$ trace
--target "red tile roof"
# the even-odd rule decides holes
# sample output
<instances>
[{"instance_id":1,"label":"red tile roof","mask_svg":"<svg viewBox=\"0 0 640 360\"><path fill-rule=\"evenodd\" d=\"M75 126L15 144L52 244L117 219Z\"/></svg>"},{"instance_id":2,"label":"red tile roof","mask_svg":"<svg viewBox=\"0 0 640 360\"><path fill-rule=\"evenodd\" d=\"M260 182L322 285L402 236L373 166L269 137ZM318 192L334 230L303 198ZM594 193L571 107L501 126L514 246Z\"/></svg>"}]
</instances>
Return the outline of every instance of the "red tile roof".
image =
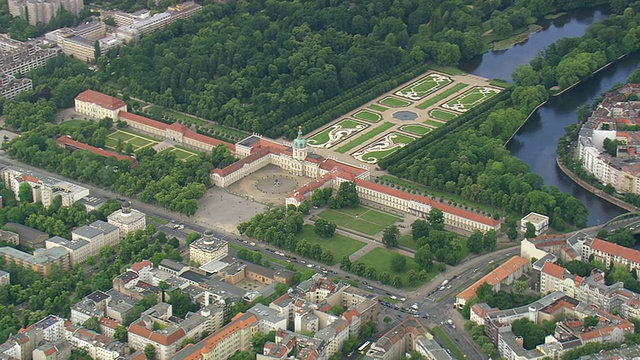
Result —
<instances>
[{"instance_id":1,"label":"red tile roof","mask_svg":"<svg viewBox=\"0 0 640 360\"><path fill-rule=\"evenodd\" d=\"M563 279L565 274L566 269L562 267L551 262L547 261L541 270L541 272L545 273L556 278Z\"/></svg>"},{"instance_id":2,"label":"red tile roof","mask_svg":"<svg viewBox=\"0 0 640 360\"><path fill-rule=\"evenodd\" d=\"M67 135L63 135L56 140L59 145L66 146L82 150L86 150L106 158L115 157L119 161L127 159L135 163L136 159L133 157L124 155L114 152L95 147L72 139L72 138Z\"/></svg>"},{"instance_id":3,"label":"red tile roof","mask_svg":"<svg viewBox=\"0 0 640 360\"><path fill-rule=\"evenodd\" d=\"M498 267L458 294L456 298L467 300L473 296L475 296L478 288L485 283L494 286L503 281L518 270L528 265L529 261L526 259L516 255L511 258L503 264Z\"/></svg>"},{"instance_id":4,"label":"red tile roof","mask_svg":"<svg viewBox=\"0 0 640 360\"><path fill-rule=\"evenodd\" d=\"M144 338L165 346L170 345L182 339L186 334L184 329L180 328L170 334L165 335L159 332L153 331L144 326L144 322L142 319L130 324L128 330L129 333L135 334Z\"/></svg>"},{"instance_id":5,"label":"red tile roof","mask_svg":"<svg viewBox=\"0 0 640 360\"><path fill-rule=\"evenodd\" d=\"M118 116L123 119L149 126L157 129L166 131L167 129L182 133L184 137L206 144L210 145L214 147L221 144L224 145L232 151L235 151L235 145L192 131L186 126L175 122L171 124L166 124L162 122L147 118L146 117L130 113L124 111L120 111Z\"/></svg>"},{"instance_id":6,"label":"red tile roof","mask_svg":"<svg viewBox=\"0 0 640 360\"><path fill-rule=\"evenodd\" d=\"M168 125L159 121L158 121L124 111L120 111L117 117L124 119L142 124L162 130L166 129Z\"/></svg>"},{"instance_id":7,"label":"red tile roof","mask_svg":"<svg viewBox=\"0 0 640 360\"><path fill-rule=\"evenodd\" d=\"M103 325L107 327L115 330L120 324L118 321L112 320L105 317L101 317L99 321L100 325Z\"/></svg>"},{"instance_id":8,"label":"red tile roof","mask_svg":"<svg viewBox=\"0 0 640 360\"><path fill-rule=\"evenodd\" d=\"M420 195L410 194L406 192L384 186L367 180L355 179L356 185L409 201L414 201L425 204L438 209L444 212L493 227L497 226L500 222L491 218L477 214L432 200L430 198Z\"/></svg>"},{"instance_id":9,"label":"red tile roof","mask_svg":"<svg viewBox=\"0 0 640 360\"><path fill-rule=\"evenodd\" d=\"M613 243L602 240L595 238L591 245L591 249L622 258L627 260L631 262L640 263L640 251L621 246Z\"/></svg>"},{"instance_id":10,"label":"red tile roof","mask_svg":"<svg viewBox=\"0 0 640 360\"><path fill-rule=\"evenodd\" d=\"M75 99L83 102L87 102L96 104L104 108L111 110L115 110L126 106L125 102L121 100L111 96L92 90L86 90L78 95Z\"/></svg>"}]
</instances>

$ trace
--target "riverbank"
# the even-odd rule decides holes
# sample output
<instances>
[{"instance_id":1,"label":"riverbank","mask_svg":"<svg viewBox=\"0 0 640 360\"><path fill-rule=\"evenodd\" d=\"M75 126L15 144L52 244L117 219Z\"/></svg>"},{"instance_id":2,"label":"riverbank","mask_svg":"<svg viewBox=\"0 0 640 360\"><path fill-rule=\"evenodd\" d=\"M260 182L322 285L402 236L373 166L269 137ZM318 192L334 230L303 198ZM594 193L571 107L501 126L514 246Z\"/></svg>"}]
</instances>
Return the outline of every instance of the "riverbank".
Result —
<instances>
[{"instance_id":1,"label":"riverbank","mask_svg":"<svg viewBox=\"0 0 640 360\"><path fill-rule=\"evenodd\" d=\"M640 210L639 208L631 204L625 202L596 188L580 178L576 175L568 168L560 162L560 158L556 155L556 164L559 169L573 181L587 191L600 198L622 209L632 212L636 212Z\"/></svg>"}]
</instances>

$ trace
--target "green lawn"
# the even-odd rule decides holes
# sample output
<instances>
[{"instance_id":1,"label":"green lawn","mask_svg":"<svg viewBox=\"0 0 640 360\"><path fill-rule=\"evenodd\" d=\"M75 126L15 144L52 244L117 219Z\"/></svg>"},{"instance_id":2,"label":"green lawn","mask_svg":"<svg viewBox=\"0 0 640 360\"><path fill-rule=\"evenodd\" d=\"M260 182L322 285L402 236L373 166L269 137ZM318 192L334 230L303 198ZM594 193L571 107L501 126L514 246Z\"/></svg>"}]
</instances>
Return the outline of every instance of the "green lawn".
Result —
<instances>
[{"instance_id":1,"label":"green lawn","mask_svg":"<svg viewBox=\"0 0 640 360\"><path fill-rule=\"evenodd\" d=\"M454 357L459 360L465 360L466 358L462 351L458 348L447 334L437 326L433 328L432 327L431 332L442 341L444 347L449 349Z\"/></svg>"},{"instance_id":2,"label":"green lawn","mask_svg":"<svg viewBox=\"0 0 640 360\"><path fill-rule=\"evenodd\" d=\"M333 209L328 209L320 213L318 216L339 226L369 235L374 235L382 231L386 227L396 222L400 218L393 215L369 208L361 206L355 208Z\"/></svg>"},{"instance_id":3,"label":"green lawn","mask_svg":"<svg viewBox=\"0 0 640 360\"><path fill-rule=\"evenodd\" d=\"M411 234L406 234L408 235L402 235L399 240L398 243L402 246L410 249L414 251L417 251L417 245L413 238Z\"/></svg>"},{"instance_id":4,"label":"green lawn","mask_svg":"<svg viewBox=\"0 0 640 360\"><path fill-rule=\"evenodd\" d=\"M368 108L377 111L384 111L388 109L388 108L375 104L372 104L368 106Z\"/></svg>"},{"instance_id":5,"label":"green lawn","mask_svg":"<svg viewBox=\"0 0 640 360\"><path fill-rule=\"evenodd\" d=\"M440 66L435 64L431 64L430 66L429 64L429 68L449 75L462 75L466 73L462 70L454 67L443 66Z\"/></svg>"},{"instance_id":6,"label":"green lawn","mask_svg":"<svg viewBox=\"0 0 640 360\"><path fill-rule=\"evenodd\" d=\"M381 114L364 109L353 114L353 117L367 121L377 123L375 122L379 122L382 118Z\"/></svg>"},{"instance_id":7,"label":"green lawn","mask_svg":"<svg viewBox=\"0 0 640 360\"><path fill-rule=\"evenodd\" d=\"M194 154L174 147L172 151L171 152L175 155L177 159L181 159L182 160L195 156Z\"/></svg>"},{"instance_id":8,"label":"green lawn","mask_svg":"<svg viewBox=\"0 0 640 360\"><path fill-rule=\"evenodd\" d=\"M423 110L431 106L461 90L468 86L468 84L460 83L456 83L450 88L428 99L420 104L415 107Z\"/></svg>"},{"instance_id":9,"label":"green lawn","mask_svg":"<svg viewBox=\"0 0 640 360\"><path fill-rule=\"evenodd\" d=\"M357 138L342 146L335 150L340 153L344 153L349 151L358 146L380 134L394 126L394 124L389 122L385 122L379 126L363 134Z\"/></svg>"},{"instance_id":10,"label":"green lawn","mask_svg":"<svg viewBox=\"0 0 640 360\"><path fill-rule=\"evenodd\" d=\"M410 125L403 125L398 129L415 135L421 136L426 134L433 130L432 129L421 125L414 124Z\"/></svg>"},{"instance_id":11,"label":"green lawn","mask_svg":"<svg viewBox=\"0 0 640 360\"><path fill-rule=\"evenodd\" d=\"M134 136L119 130L115 132L108 135L107 138L110 138L117 141L117 140L121 140L124 142L134 138Z\"/></svg>"},{"instance_id":12,"label":"green lawn","mask_svg":"<svg viewBox=\"0 0 640 360\"><path fill-rule=\"evenodd\" d=\"M412 103L411 101L395 98L396 97L387 96L380 100L378 103L391 107L403 107L411 105Z\"/></svg>"},{"instance_id":13,"label":"green lawn","mask_svg":"<svg viewBox=\"0 0 640 360\"><path fill-rule=\"evenodd\" d=\"M424 123L434 127L437 128L443 126L441 125L445 125L443 123L432 120L426 120Z\"/></svg>"},{"instance_id":14,"label":"green lawn","mask_svg":"<svg viewBox=\"0 0 640 360\"><path fill-rule=\"evenodd\" d=\"M362 161L371 163L376 162L396 151L400 148L397 144L408 144L415 140L413 137L408 136L395 132L388 134L396 136L389 139L394 143L388 148L372 151L367 151L371 147L360 150L356 153L354 153L354 157Z\"/></svg>"},{"instance_id":15,"label":"green lawn","mask_svg":"<svg viewBox=\"0 0 640 360\"><path fill-rule=\"evenodd\" d=\"M444 104L440 106L444 108L460 112L465 112L499 93L499 89L481 86L477 86L452 99Z\"/></svg>"},{"instance_id":16,"label":"green lawn","mask_svg":"<svg viewBox=\"0 0 640 360\"><path fill-rule=\"evenodd\" d=\"M378 274L386 272L393 277L399 275L402 280L402 288L414 288L409 286L408 287L407 272L412 269L418 272L421 270L418 264L414 260L413 258L406 257L406 266L405 270L399 273L394 272L391 268L391 263L390 259L398 254L386 248L376 248L371 251L359 259L358 262L364 263L366 267L372 267L376 269ZM429 274L427 281L433 278L438 272L433 272ZM416 286L423 285L421 283Z\"/></svg>"},{"instance_id":17,"label":"green lawn","mask_svg":"<svg viewBox=\"0 0 640 360\"><path fill-rule=\"evenodd\" d=\"M395 93L396 95L408 98L412 100L418 100L452 83L452 79L443 74L432 73L416 81Z\"/></svg>"},{"instance_id":18,"label":"green lawn","mask_svg":"<svg viewBox=\"0 0 640 360\"><path fill-rule=\"evenodd\" d=\"M64 121L59 125L67 129L79 129L89 124L93 123L92 121L73 119L71 120L66 120Z\"/></svg>"},{"instance_id":19,"label":"green lawn","mask_svg":"<svg viewBox=\"0 0 640 360\"><path fill-rule=\"evenodd\" d=\"M150 215L146 215L147 222L153 222L157 223L161 225L167 224L169 221L163 219Z\"/></svg>"},{"instance_id":20,"label":"green lawn","mask_svg":"<svg viewBox=\"0 0 640 360\"><path fill-rule=\"evenodd\" d=\"M438 109L433 109L429 112L429 116L430 116L435 119L445 121L449 121L457 117L457 114L450 112Z\"/></svg>"},{"instance_id":21,"label":"green lawn","mask_svg":"<svg viewBox=\"0 0 640 360\"><path fill-rule=\"evenodd\" d=\"M309 144L315 146L326 147L330 147L339 142L363 130L370 125L368 125L361 122L348 119L343 119L343 120L326 128L322 131L314 135L308 139ZM351 131L348 133L343 133L344 136L337 139L331 142L330 133L337 129L341 129ZM329 144L327 143L332 142Z\"/></svg>"},{"instance_id":22,"label":"green lawn","mask_svg":"<svg viewBox=\"0 0 640 360\"><path fill-rule=\"evenodd\" d=\"M136 138L133 138L126 142L134 146L140 147L144 147L150 144L153 144L158 142L153 142L149 140L141 138Z\"/></svg>"},{"instance_id":23,"label":"green lawn","mask_svg":"<svg viewBox=\"0 0 640 360\"><path fill-rule=\"evenodd\" d=\"M304 225L302 231L295 236L299 240L304 239L311 245L319 244L323 249L327 249L333 254L334 262L328 265L333 265L338 262L339 262L342 257L350 255L354 253L366 245L366 243L337 234L330 238L322 238L315 234L313 225Z\"/></svg>"}]
</instances>

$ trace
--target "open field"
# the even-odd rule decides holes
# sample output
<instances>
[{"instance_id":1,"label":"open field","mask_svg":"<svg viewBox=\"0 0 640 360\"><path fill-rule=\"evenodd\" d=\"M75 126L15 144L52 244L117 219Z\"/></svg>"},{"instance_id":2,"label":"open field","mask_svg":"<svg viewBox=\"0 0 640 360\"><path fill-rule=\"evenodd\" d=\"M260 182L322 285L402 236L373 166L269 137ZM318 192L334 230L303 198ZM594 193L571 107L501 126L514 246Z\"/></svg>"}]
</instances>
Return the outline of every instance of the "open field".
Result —
<instances>
[{"instance_id":1,"label":"open field","mask_svg":"<svg viewBox=\"0 0 640 360\"><path fill-rule=\"evenodd\" d=\"M417 245L413 238L411 234L407 234L401 236L398 241L399 245L407 248L412 250L413 252L417 251Z\"/></svg>"},{"instance_id":2,"label":"open field","mask_svg":"<svg viewBox=\"0 0 640 360\"><path fill-rule=\"evenodd\" d=\"M384 111L388 109L388 108L375 104L372 104L368 106L368 108L377 111Z\"/></svg>"},{"instance_id":3,"label":"open field","mask_svg":"<svg viewBox=\"0 0 640 360\"><path fill-rule=\"evenodd\" d=\"M355 139L340 147L335 150L336 152L341 153L345 153L362 144L380 134L394 126L393 123L386 122L376 128L369 131L361 135Z\"/></svg>"},{"instance_id":4,"label":"open field","mask_svg":"<svg viewBox=\"0 0 640 360\"><path fill-rule=\"evenodd\" d=\"M489 87L477 86L441 105L441 107L463 113L492 97L501 91L500 89Z\"/></svg>"},{"instance_id":5,"label":"open field","mask_svg":"<svg viewBox=\"0 0 640 360\"><path fill-rule=\"evenodd\" d=\"M437 120L448 121L452 120L458 116L457 114L439 109L431 109L433 110L429 111L429 116Z\"/></svg>"},{"instance_id":6,"label":"open field","mask_svg":"<svg viewBox=\"0 0 640 360\"><path fill-rule=\"evenodd\" d=\"M398 274L391 269L391 263L390 259L398 254L390 250L383 248L376 248L371 251L356 261L366 264L364 266L375 268L378 274L385 272L389 274L392 278L398 275L402 280L402 284L401 288L409 288L407 273L410 269L420 273L420 268L413 258L406 257L406 269ZM438 272L429 272L427 281L431 280ZM418 286L423 284L421 282Z\"/></svg>"},{"instance_id":7,"label":"open field","mask_svg":"<svg viewBox=\"0 0 640 360\"><path fill-rule=\"evenodd\" d=\"M445 75L437 73L432 73L400 90L395 92L396 95L412 100L419 100L432 93L444 87L453 82L451 78Z\"/></svg>"},{"instance_id":8,"label":"open field","mask_svg":"<svg viewBox=\"0 0 640 360\"><path fill-rule=\"evenodd\" d=\"M411 101L400 99L391 96L387 96L378 101L379 104L385 105L391 107L403 107L411 105L412 103Z\"/></svg>"},{"instance_id":9,"label":"open field","mask_svg":"<svg viewBox=\"0 0 640 360\"><path fill-rule=\"evenodd\" d=\"M365 148L353 153L353 157L363 162L370 163L376 163L383 158L394 152L415 140L413 137L407 136L396 132L392 132L381 138L376 141Z\"/></svg>"},{"instance_id":10,"label":"open field","mask_svg":"<svg viewBox=\"0 0 640 360\"><path fill-rule=\"evenodd\" d=\"M369 125L350 119L344 119L339 122L332 125L317 133L308 139L308 144L313 147L329 148L342 141L367 128Z\"/></svg>"},{"instance_id":11,"label":"open field","mask_svg":"<svg viewBox=\"0 0 640 360\"><path fill-rule=\"evenodd\" d=\"M349 256L366 245L365 243L342 235L336 234L332 237L328 238L323 238L315 234L313 225L304 225L302 231L296 235L297 241L304 239L312 246L316 244L320 245L324 249L329 250L333 256L334 262L328 265L333 265L338 262L345 256Z\"/></svg>"},{"instance_id":12,"label":"open field","mask_svg":"<svg viewBox=\"0 0 640 360\"><path fill-rule=\"evenodd\" d=\"M169 148L163 151L169 151L175 155L177 159L185 160L194 156L198 155L194 152L193 152L178 148L174 146Z\"/></svg>"},{"instance_id":13,"label":"open field","mask_svg":"<svg viewBox=\"0 0 640 360\"><path fill-rule=\"evenodd\" d=\"M415 135L420 136L424 135L432 131L432 129L421 125L416 124L412 124L408 125L403 125L398 129Z\"/></svg>"},{"instance_id":14,"label":"open field","mask_svg":"<svg viewBox=\"0 0 640 360\"><path fill-rule=\"evenodd\" d=\"M339 226L369 235L374 235L380 232L388 226L395 223L399 218L392 215L375 210L367 207L360 206L352 209L329 209L321 212L318 216Z\"/></svg>"},{"instance_id":15,"label":"open field","mask_svg":"<svg viewBox=\"0 0 640 360\"><path fill-rule=\"evenodd\" d=\"M135 152L142 148L158 144L161 141L150 137L128 131L120 129L118 129L113 132L107 135L107 138L105 142L105 147L113 150L117 147L118 141L122 141L122 145L130 144Z\"/></svg>"},{"instance_id":16,"label":"open field","mask_svg":"<svg viewBox=\"0 0 640 360\"><path fill-rule=\"evenodd\" d=\"M456 83L451 87L436 95L430 98L416 106L416 108L424 110L431 106L432 106L441 101L447 98L452 95L468 86L467 84L461 83Z\"/></svg>"},{"instance_id":17,"label":"open field","mask_svg":"<svg viewBox=\"0 0 640 360\"><path fill-rule=\"evenodd\" d=\"M353 117L359 119L364 120L370 122L376 123L382 120L382 115L378 113L374 112L364 109L361 110L353 114Z\"/></svg>"}]
</instances>

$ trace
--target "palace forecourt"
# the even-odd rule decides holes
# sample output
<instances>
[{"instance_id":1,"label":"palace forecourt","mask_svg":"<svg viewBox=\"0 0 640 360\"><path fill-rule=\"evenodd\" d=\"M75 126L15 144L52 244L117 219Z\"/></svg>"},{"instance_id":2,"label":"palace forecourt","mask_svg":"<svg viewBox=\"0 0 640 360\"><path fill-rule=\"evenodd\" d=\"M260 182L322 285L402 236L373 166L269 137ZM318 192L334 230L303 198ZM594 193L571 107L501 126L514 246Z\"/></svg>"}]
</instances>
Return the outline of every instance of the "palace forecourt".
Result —
<instances>
[{"instance_id":1,"label":"palace forecourt","mask_svg":"<svg viewBox=\"0 0 640 360\"><path fill-rule=\"evenodd\" d=\"M210 151L214 146L223 145L230 149L240 160L224 168L211 170L211 180L213 184L225 188L270 164L277 166L293 175L310 178L310 181L286 195L286 204L298 206L305 200L309 199L314 190L329 187L336 189L345 181L354 182L360 198L365 200L420 217L426 217L433 207L443 211L445 224L454 227L470 231L477 229L484 232L492 229L498 231L500 222L491 218L435 201L422 195L412 194L378 184L370 180L370 172L367 166L349 164L333 158L327 158L308 151L307 141L299 130L298 137L291 143L280 143L256 134L251 135L235 144L228 143L193 132L187 126L176 124L167 124L140 116L128 113L125 106L116 113L112 111L114 121L125 121L131 128L148 132L202 151ZM76 111L85 115L104 114L107 109L113 109L119 100L91 90L87 90L76 97Z\"/></svg>"}]
</instances>

